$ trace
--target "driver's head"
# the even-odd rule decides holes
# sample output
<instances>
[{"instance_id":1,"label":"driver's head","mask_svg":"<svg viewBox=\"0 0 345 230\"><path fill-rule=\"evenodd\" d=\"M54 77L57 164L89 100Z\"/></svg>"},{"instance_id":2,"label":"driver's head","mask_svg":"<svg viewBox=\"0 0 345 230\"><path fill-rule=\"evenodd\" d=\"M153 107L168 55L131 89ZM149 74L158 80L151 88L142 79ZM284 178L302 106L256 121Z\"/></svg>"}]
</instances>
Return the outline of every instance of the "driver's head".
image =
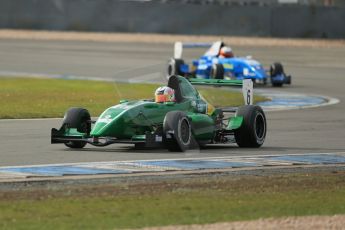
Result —
<instances>
[{"instance_id":1,"label":"driver's head","mask_svg":"<svg viewBox=\"0 0 345 230\"><path fill-rule=\"evenodd\" d=\"M174 89L171 88L167 86L161 86L163 87L159 87L155 92L155 102L159 103L168 102L175 102L175 94Z\"/></svg>"},{"instance_id":2,"label":"driver's head","mask_svg":"<svg viewBox=\"0 0 345 230\"><path fill-rule=\"evenodd\" d=\"M225 46L221 48L220 51L219 56L225 58L230 58L234 57L234 55L231 48L227 46Z\"/></svg>"}]
</instances>

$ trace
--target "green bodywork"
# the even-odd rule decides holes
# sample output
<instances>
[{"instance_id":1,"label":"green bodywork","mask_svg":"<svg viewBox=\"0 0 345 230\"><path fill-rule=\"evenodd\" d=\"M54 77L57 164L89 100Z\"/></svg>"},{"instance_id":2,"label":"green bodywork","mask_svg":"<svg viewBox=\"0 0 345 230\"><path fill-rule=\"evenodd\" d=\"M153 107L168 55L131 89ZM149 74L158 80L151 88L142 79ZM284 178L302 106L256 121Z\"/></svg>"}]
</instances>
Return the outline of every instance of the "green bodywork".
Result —
<instances>
[{"instance_id":1,"label":"green bodywork","mask_svg":"<svg viewBox=\"0 0 345 230\"><path fill-rule=\"evenodd\" d=\"M241 116L236 116L231 118L230 118L227 128L229 130L234 130L240 128L243 122L243 117Z\"/></svg>"},{"instance_id":2,"label":"green bodywork","mask_svg":"<svg viewBox=\"0 0 345 230\"><path fill-rule=\"evenodd\" d=\"M202 141L213 141L217 131L221 129L229 131L242 127L243 117L238 117L234 116L228 119L227 126L220 128L217 124L217 119L222 110L214 109L213 106L207 103L193 86L192 84L221 85L241 86L242 81L220 80L206 80L189 80L183 77L177 75L183 100L178 103L177 102L157 103L152 100L139 100L133 101L121 100L119 104L106 109L99 117L93 126L89 134L84 133L80 133L75 129L66 128L64 134L67 137L74 137L79 135L82 138L91 138L112 137L118 140L144 141L146 133L154 133L161 128L166 114L171 111L182 111L186 113L192 125L192 132L195 139Z\"/></svg>"},{"instance_id":3,"label":"green bodywork","mask_svg":"<svg viewBox=\"0 0 345 230\"><path fill-rule=\"evenodd\" d=\"M214 122L212 118L205 114L197 113L195 106L191 106L192 102L188 100L180 103L158 103L147 101L142 101L132 101L120 104L109 108L101 114L90 134L92 136L98 137L105 136L110 136L122 139L130 139L135 135L139 135L148 132L152 132L163 123L164 118L167 112L179 110L186 112L191 119L195 133L196 138L206 138L204 137L212 138Z\"/></svg>"}]
</instances>

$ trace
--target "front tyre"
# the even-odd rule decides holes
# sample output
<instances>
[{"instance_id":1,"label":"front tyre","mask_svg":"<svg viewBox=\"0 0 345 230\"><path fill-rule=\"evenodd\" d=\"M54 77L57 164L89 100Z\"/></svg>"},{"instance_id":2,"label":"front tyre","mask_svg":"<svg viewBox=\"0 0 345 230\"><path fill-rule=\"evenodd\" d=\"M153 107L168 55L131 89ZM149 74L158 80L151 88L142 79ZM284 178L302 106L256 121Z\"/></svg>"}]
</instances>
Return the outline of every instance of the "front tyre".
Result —
<instances>
[{"instance_id":1,"label":"front tyre","mask_svg":"<svg viewBox=\"0 0 345 230\"><path fill-rule=\"evenodd\" d=\"M65 142L65 146L70 147L68 148L79 149L85 147L86 143L87 142L75 141L70 141L66 143Z\"/></svg>"},{"instance_id":2,"label":"front tyre","mask_svg":"<svg viewBox=\"0 0 345 230\"><path fill-rule=\"evenodd\" d=\"M240 128L234 131L235 136L235 140L239 147L244 147L257 148L261 146L265 140L267 129L266 118L264 112L260 106L252 105L248 105L244 106L240 106L236 114L238 116L243 116L243 122Z\"/></svg>"},{"instance_id":3,"label":"front tyre","mask_svg":"<svg viewBox=\"0 0 345 230\"><path fill-rule=\"evenodd\" d=\"M169 151L178 152L183 152L191 148L192 144L192 133L191 124L188 118L184 112L178 111L172 111L167 113L164 119L163 124L163 140L165 144Z\"/></svg>"},{"instance_id":4,"label":"front tyre","mask_svg":"<svg viewBox=\"0 0 345 230\"><path fill-rule=\"evenodd\" d=\"M69 129L70 128L76 128L78 132L89 134L91 130L91 122L90 124L91 118L90 114L87 109L81 108L70 108L65 114L63 121L63 125L67 125ZM81 148L85 147L86 143L87 142L79 141L70 141L64 144L70 148Z\"/></svg>"}]
</instances>

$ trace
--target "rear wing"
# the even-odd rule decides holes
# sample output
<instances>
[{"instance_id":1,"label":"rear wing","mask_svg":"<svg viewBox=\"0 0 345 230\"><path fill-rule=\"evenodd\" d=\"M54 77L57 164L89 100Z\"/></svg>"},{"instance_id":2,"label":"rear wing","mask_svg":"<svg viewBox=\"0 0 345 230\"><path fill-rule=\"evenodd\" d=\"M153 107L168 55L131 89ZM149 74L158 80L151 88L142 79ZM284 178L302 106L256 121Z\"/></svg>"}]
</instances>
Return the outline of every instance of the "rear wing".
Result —
<instances>
[{"instance_id":1,"label":"rear wing","mask_svg":"<svg viewBox=\"0 0 345 230\"><path fill-rule=\"evenodd\" d=\"M209 48L209 50L204 54L207 56L214 56L218 55L219 51L219 50L223 44L223 42L219 41L212 43L189 43L175 42L174 47L174 58L177 59L181 59L183 54L183 49L186 48Z\"/></svg>"},{"instance_id":2,"label":"rear wing","mask_svg":"<svg viewBox=\"0 0 345 230\"><path fill-rule=\"evenodd\" d=\"M242 92L245 104L246 105L252 105L253 103L253 82L251 79L237 80L233 80L213 79L206 79L188 78L189 82L193 85L202 85L221 86L240 87L242 87Z\"/></svg>"}]
</instances>

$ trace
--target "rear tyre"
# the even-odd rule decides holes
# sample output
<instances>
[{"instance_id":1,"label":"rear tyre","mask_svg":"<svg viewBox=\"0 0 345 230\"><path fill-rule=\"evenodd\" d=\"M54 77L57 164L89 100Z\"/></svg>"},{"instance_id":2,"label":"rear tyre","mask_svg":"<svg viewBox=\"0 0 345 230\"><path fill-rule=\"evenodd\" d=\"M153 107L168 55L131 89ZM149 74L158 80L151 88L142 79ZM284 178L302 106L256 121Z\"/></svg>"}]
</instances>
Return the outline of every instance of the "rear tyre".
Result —
<instances>
[{"instance_id":1,"label":"rear tyre","mask_svg":"<svg viewBox=\"0 0 345 230\"><path fill-rule=\"evenodd\" d=\"M270 76L274 76L279 75L284 73L283 65L281 63L277 62L275 63L273 63L270 67Z\"/></svg>"},{"instance_id":2,"label":"rear tyre","mask_svg":"<svg viewBox=\"0 0 345 230\"><path fill-rule=\"evenodd\" d=\"M168 78L172 75L183 75L182 71L180 69L181 66L184 65L184 60L182 59L178 59L172 58L168 61L167 70L167 78Z\"/></svg>"},{"instance_id":3,"label":"rear tyre","mask_svg":"<svg viewBox=\"0 0 345 230\"><path fill-rule=\"evenodd\" d=\"M180 111L172 111L167 113L164 119L163 124L163 141L169 151L179 152L183 152L191 148L193 141L191 125L189 120L185 113Z\"/></svg>"},{"instance_id":4,"label":"rear tyre","mask_svg":"<svg viewBox=\"0 0 345 230\"><path fill-rule=\"evenodd\" d=\"M224 79L224 68L222 64L213 64L211 68L211 78L216 79Z\"/></svg>"},{"instance_id":5,"label":"rear tyre","mask_svg":"<svg viewBox=\"0 0 345 230\"><path fill-rule=\"evenodd\" d=\"M91 122L90 124L91 118L90 114L87 109L81 108L70 108L65 114L63 122L63 125L67 125L69 129L70 128L76 128L78 132L85 133L89 134L91 130ZM70 141L64 144L70 148L83 148L86 144L86 142L80 141Z\"/></svg>"},{"instance_id":6,"label":"rear tyre","mask_svg":"<svg viewBox=\"0 0 345 230\"><path fill-rule=\"evenodd\" d=\"M236 143L241 147L245 147L256 148L260 147L264 142L265 140L267 129L266 118L261 106L247 105L239 107L237 112L237 116L243 116L243 123L241 127L234 132L235 136Z\"/></svg>"},{"instance_id":7,"label":"rear tyre","mask_svg":"<svg viewBox=\"0 0 345 230\"><path fill-rule=\"evenodd\" d=\"M275 63L273 63L270 67L270 74L271 78L272 86L276 87L280 87L284 84L282 83L273 83L272 79L274 76L284 74L284 72L283 65L281 63L277 62Z\"/></svg>"}]
</instances>

